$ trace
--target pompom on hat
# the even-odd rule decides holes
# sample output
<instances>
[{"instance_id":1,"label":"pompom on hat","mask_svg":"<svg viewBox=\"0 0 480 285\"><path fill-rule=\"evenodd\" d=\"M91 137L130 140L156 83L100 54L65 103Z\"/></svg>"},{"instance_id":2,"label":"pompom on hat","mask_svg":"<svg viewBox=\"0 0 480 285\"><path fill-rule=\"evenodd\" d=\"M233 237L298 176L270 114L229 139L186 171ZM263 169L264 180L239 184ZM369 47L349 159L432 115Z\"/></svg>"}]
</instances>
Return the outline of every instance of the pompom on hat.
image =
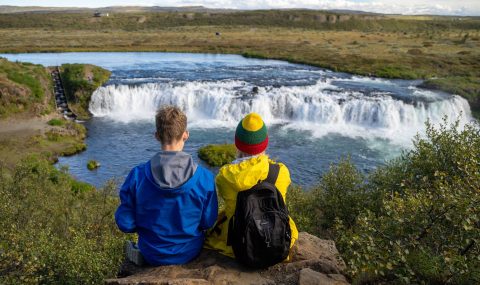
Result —
<instances>
[{"instance_id":1,"label":"pompom on hat","mask_svg":"<svg viewBox=\"0 0 480 285\"><path fill-rule=\"evenodd\" d=\"M250 113L243 118L239 123L236 129L235 136L235 144L238 150L251 155L255 155L264 152L268 145L268 135L266 126L260 115L256 113Z\"/></svg>"}]
</instances>

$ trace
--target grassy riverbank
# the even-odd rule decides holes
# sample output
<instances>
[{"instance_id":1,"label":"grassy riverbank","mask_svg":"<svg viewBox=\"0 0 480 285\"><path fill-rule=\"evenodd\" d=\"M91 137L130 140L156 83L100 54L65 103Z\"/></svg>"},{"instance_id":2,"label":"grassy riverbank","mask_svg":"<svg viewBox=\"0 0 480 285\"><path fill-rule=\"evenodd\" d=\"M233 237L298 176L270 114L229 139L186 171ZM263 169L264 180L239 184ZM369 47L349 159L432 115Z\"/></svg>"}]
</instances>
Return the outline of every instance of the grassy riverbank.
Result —
<instances>
[{"instance_id":1,"label":"grassy riverbank","mask_svg":"<svg viewBox=\"0 0 480 285\"><path fill-rule=\"evenodd\" d=\"M55 162L58 156L71 155L87 149L84 140L87 132L83 125L65 120L56 112L52 80L48 69L43 66L26 63L18 63L0 59L0 161L8 167L12 168L22 159L34 153L51 162ZM103 69L95 66L78 64L62 66L63 78L67 82L66 89L71 96L72 106L78 106L75 110L82 115L87 112L85 106L93 90L108 80L110 73Z\"/></svg>"},{"instance_id":2,"label":"grassy riverbank","mask_svg":"<svg viewBox=\"0 0 480 285\"><path fill-rule=\"evenodd\" d=\"M25 63L16 63L0 59L0 208L0 284L100 284L106 278L115 276L123 259L123 243L127 236L119 232L113 219L113 214L118 204L118 199L114 194L117 186L111 183L100 189L74 179L65 168L58 170L52 164L59 156L72 155L85 149L86 130L83 125L65 120L56 112L51 78L48 69L42 66ZM91 76L92 84L99 84L105 80L106 73L92 71ZM73 71L96 70L94 66L74 65ZM89 87L79 84L75 90L81 90L84 96ZM70 79L78 78L72 75L66 75Z\"/></svg>"},{"instance_id":3,"label":"grassy riverbank","mask_svg":"<svg viewBox=\"0 0 480 285\"><path fill-rule=\"evenodd\" d=\"M165 51L243 54L250 57L280 59L298 63L303 63L350 73L390 78L417 79L429 79L424 86L456 93L468 99L474 110L480 111L480 19L473 17L460 18L450 17L415 17L329 14L316 11L254 11L216 14L202 13L119 13L106 18L93 18L90 13L64 14L60 13L3 15L0 24L0 52L95 51Z\"/></svg>"},{"instance_id":4,"label":"grassy riverbank","mask_svg":"<svg viewBox=\"0 0 480 285\"><path fill-rule=\"evenodd\" d=\"M1 92L0 101L0 119L4 119L16 115L36 116L51 113L55 107L54 103L52 82L50 76L44 66L27 63L14 63L0 58L0 88Z\"/></svg>"}]
</instances>

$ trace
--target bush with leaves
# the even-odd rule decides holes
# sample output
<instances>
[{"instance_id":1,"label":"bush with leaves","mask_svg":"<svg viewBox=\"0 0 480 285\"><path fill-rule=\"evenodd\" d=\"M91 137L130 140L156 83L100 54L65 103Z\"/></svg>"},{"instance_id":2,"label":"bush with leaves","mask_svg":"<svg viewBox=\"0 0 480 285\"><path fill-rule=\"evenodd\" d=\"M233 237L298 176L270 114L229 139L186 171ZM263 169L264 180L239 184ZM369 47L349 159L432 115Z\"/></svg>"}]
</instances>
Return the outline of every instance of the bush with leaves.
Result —
<instances>
[{"instance_id":1,"label":"bush with leaves","mask_svg":"<svg viewBox=\"0 0 480 285\"><path fill-rule=\"evenodd\" d=\"M337 242L349 266L349 272L359 280L368 279L394 280L405 284L416 283L439 284L480 284L480 132L477 126L467 125L462 131L457 124L449 126L445 122L438 129L428 124L425 138L415 137L413 149L402 154L401 157L380 168L369 177L368 190L382 199L376 212L368 208L360 213L353 228L339 219L336 228Z\"/></svg>"},{"instance_id":2,"label":"bush with leaves","mask_svg":"<svg viewBox=\"0 0 480 285\"><path fill-rule=\"evenodd\" d=\"M46 161L35 157L29 157L18 164L12 172L0 166L0 223L0 284L100 284L105 278L115 276L122 260L124 236L117 229L112 215L119 201L112 195L116 187L112 184L108 184L102 189L96 190L92 187L74 180L64 170L57 170Z\"/></svg>"},{"instance_id":3,"label":"bush with leaves","mask_svg":"<svg viewBox=\"0 0 480 285\"><path fill-rule=\"evenodd\" d=\"M303 191L299 186L291 187L287 193L287 205L292 216L301 230L320 236L327 237L331 237L334 224L337 219L349 228L354 225L358 214L364 209L373 207L376 203L375 193L368 192L365 183L365 177L351 162L350 158L343 159L337 164L332 164L328 172L323 175L320 183L308 191Z\"/></svg>"}]
</instances>

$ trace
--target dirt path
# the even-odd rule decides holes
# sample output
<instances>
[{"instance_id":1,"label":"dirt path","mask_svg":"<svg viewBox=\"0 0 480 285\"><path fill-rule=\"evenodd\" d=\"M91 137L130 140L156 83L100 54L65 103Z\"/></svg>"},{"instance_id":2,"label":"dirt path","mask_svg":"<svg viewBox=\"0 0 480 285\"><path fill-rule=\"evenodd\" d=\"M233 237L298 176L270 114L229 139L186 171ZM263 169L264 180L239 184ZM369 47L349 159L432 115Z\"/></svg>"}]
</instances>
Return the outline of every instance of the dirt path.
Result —
<instances>
[{"instance_id":1,"label":"dirt path","mask_svg":"<svg viewBox=\"0 0 480 285\"><path fill-rule=\"evenodd\" d=\"M0 139L10 138L15 137L27 137L35 134L42 133L51 128L47 123L51 118L58 116L55 114L51 115L37 118L25 119L9 119L0 121Z\"/></svg>"}]
</instances>

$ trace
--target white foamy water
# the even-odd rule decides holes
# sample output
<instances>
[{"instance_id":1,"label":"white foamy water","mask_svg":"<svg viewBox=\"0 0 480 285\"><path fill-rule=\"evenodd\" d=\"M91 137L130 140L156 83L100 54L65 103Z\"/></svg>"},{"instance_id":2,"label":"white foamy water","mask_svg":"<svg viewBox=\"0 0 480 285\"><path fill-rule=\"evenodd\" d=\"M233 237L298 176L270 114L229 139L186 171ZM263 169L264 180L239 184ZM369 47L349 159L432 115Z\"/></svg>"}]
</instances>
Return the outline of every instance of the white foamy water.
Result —
<instances>
[{"instance_id":1,"label":"white foamy water","mask_svg":"<svg viewBox=\"0 0 480 285\"><path fill-rule=\"evenodd\" d=\"M425 122L429 120L434 124L440 123L445 116L451 121L459 119L462 125L471 119L470 108L466 100L458 96L441 96L433 92L414 88L413 93L413 100L408 101L397 99L384 92L376 92L366 95L358 91L345 91L331 84L330 80L318 81L315 85L302 86L260 87L254 96L251 91L253 86L244 81L226 80L228 81L204 82L199 81L166 83L150 83L139 85L111 85L100 88L93 94L89 109L95 117L107 117L117 121L128 122L134 120L152 120L158 107L168 104L179 106L186 112L191 126L205 128L222 126L233 127L247 113L258 112L268 124L282 123L285 127L308 129L317 137L332 133L355 137L382 137L398 141L410 141L412 136L423 130Z\"/></svg>"}]
</instances>

